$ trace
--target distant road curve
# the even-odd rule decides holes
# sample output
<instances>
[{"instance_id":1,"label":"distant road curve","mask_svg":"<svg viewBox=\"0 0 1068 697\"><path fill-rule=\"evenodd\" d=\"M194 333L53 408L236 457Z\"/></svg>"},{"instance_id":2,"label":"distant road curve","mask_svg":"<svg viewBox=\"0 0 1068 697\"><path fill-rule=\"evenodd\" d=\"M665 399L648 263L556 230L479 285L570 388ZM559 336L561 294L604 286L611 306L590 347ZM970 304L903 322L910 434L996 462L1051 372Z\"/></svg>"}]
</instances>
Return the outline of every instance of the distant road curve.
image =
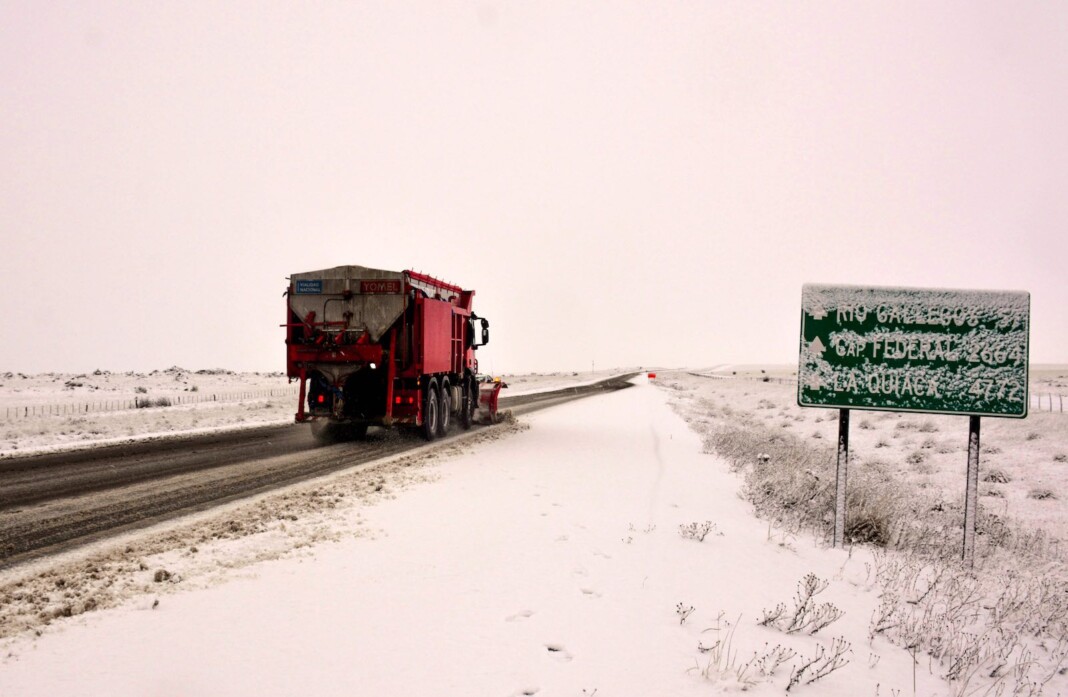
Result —
<instances>
[{"instance_id":1,"label":"distant road curve","mask_svg":"<svg viewBox=\"0 0 1068 697\"><path fill-rule=\"evenodd\" d=\"M36 557L61 551L90 541L185 514L427 445L413 433L372 429L365 440L321 447L305 425L290 424L198 435L185 436L0 460L0 569ZM499 399L501 408L523 413L598 393L626 388L635 372L586 385Z\"/></svg>"}]
</instances>

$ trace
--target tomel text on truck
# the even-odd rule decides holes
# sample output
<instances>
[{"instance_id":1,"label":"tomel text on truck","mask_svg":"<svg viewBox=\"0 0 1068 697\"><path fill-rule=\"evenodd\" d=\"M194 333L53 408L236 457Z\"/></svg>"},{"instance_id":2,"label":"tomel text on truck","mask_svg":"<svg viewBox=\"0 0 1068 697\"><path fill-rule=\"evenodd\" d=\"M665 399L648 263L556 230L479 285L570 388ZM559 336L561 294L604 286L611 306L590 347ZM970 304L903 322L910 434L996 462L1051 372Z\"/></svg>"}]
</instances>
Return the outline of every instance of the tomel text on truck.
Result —
<instances>
[{"instance_id":1,"label":"tomel text on truck","mask_svg":"<svg viewBox=\"0 0 1068 697\"><path fill-rule=\"evenodd\" d=\"M428 441L446 433L454 415L465 429L471 426L480 402L495 405L500 384L485 386L480 400L476 349L489 341L488 321L472 312L473 292L414 271L395 272L355 266L343 266L291 275L287 294L287 376L301 381L296 422L309 422L320 441L364 437L369 425L391 426L401 424L417 427Z\"/></svg>"}]
</instances>

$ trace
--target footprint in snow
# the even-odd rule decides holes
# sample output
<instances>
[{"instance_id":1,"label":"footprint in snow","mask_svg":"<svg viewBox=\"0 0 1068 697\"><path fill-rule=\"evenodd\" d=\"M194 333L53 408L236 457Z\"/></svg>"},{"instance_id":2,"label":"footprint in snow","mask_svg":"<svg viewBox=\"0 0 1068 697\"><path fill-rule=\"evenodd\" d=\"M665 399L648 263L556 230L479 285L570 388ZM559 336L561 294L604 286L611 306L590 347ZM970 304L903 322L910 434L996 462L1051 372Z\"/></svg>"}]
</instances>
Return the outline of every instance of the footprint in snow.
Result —
<instances>
[{"instance_id":1,"label":"footprint in snow","mask_svg":"<svg viewBox=\"0 0 1068 697\"><path fill-rule=\"evenodd\" d=\"M561 662L570 662L573 657L569 652L565 650L563 646L555 644L545 644L550 657Z\"/></svg>"},{"instance_id":2,"label":"footprint in snow","mask_svg":"<svg viewBox=\"0 0 1068 697\"><path fill-rule=\"evenodd\" d=\"M611 555L605 553L599 550L595 550L597 551L594 551L594 555L605 559L612 559Z\"/></svg>"},{"instance_id":3,"label":"footprint in snow","mask_svg":"<svg viewBox=\"0 0 1068 697\"><path fill-rule=\"evenodd\" d=\"M557 542L565 542L569 539L567 535L561 535L554 540Z\"/></svg>"},{"instance_id":4,"label":"footprint in snow","mask_svg":"<svg viewBox=\"0 0 1068 697\"><path fill-rule=\"evenodd\" d=\"M589 597L598 598L602 597L602 594L594 589L585 587L581 587L580 590L585 596Z\"/></svg>"},{"instance_id":5,"label":"footprint in snow","mask_svg":"<svg viewBox=\"0 0 1068 697\"><path fill-rule=\"evenodd\" d=\"M512 693L512 697L529 697L538 693L541 688L535 687L528 687Z\"/></svg>"},{"instance_id":6,"label":"footprint in snow","mask_svg":"<svg viewBox=\"0 0 1068 697\"><path fill-rule=\"evenodd\" d=\"M515 614L508 616L504 621L511 622L515 622L524 620L530 617L534 614L533 611L527 610L523 610Z\"/></svg>"}]
</instances>

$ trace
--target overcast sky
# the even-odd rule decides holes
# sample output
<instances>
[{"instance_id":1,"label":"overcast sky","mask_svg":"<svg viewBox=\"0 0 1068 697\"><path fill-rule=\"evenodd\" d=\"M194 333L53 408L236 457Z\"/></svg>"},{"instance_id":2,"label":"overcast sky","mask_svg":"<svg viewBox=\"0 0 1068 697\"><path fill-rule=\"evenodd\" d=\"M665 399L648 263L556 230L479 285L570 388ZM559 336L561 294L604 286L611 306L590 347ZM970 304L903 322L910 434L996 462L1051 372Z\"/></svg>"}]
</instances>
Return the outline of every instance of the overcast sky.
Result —
<instances>
[{"instance_id":1,"label":"overcast sky","mask_svg":"<svg viewBox=\"0 0 1068 697\"><path fill-rule=\"evenodd\" d=\"M283 370L286 275L344 264L425 271L476 291L476 309L493 323L482 366L499 372L641 365L706 366L722 363L796 363L802 282L1028 290L1032 295L1031 362L1068 362L1068 3L554 2L519 3L195 2L0 2L0 318L0 371L145 370L168 367Z\"/></svg>"}]
</instances>

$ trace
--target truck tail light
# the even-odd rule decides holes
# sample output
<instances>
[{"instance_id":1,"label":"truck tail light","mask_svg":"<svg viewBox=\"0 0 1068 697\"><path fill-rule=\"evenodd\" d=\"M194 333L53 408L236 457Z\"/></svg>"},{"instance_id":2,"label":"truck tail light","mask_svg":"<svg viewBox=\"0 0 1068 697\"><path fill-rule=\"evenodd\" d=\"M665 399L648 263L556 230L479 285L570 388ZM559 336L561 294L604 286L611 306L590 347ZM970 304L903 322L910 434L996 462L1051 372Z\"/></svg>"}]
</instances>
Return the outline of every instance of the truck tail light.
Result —
<instances>
[{"instance_id":1,"label":"truck tail light","mask_svg":"<svg viewBox=\"0 0 1068 697\"><path fill-rule=\"evenodd\" d=\"M321 394L317 396L317 402L321 404L325 402L325 396Z\"/></svg>"}]
</instances>

